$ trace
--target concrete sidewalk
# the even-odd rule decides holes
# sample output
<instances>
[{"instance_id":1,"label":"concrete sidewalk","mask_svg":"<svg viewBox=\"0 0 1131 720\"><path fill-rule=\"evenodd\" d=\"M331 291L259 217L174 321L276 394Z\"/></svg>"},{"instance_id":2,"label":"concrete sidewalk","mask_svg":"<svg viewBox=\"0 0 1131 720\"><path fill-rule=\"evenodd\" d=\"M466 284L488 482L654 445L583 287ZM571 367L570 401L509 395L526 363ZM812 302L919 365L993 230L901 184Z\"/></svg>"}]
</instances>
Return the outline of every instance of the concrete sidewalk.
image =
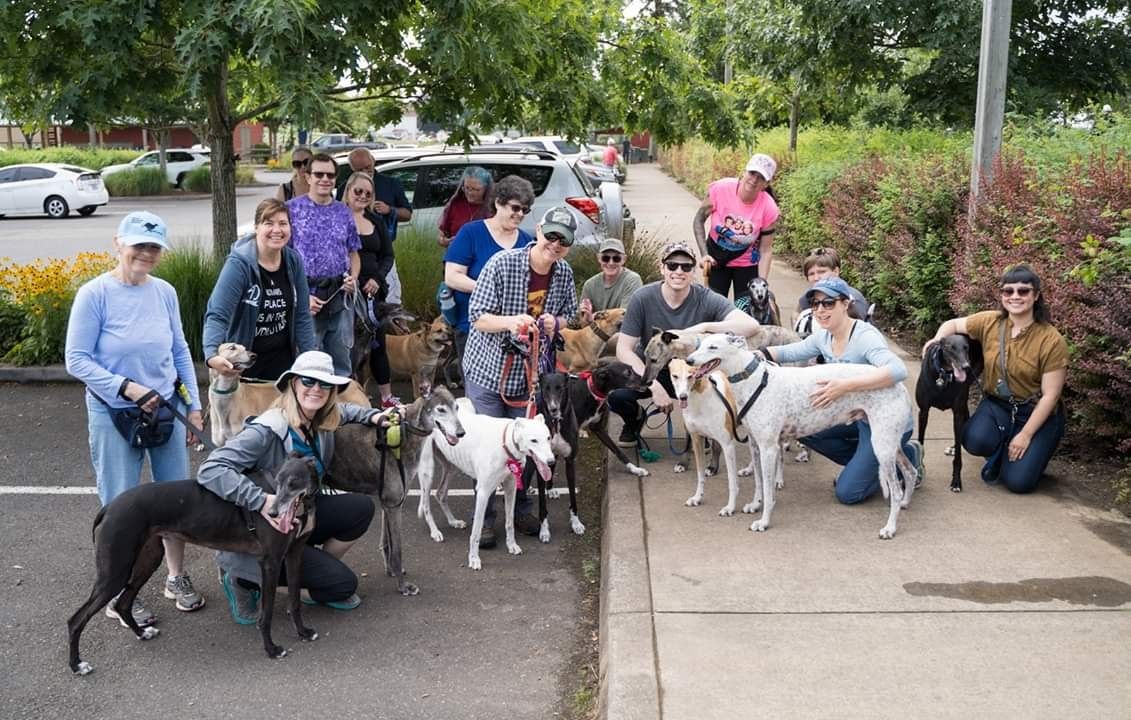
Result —
<instances>
[{"instance_id":1,"label":"concrete sidewalk","mask_svg":"<svg viewBox=\"0 0 1131 720\"><path fill-rule=\"evenodd\" d=\"M651 446L665 456L648 467L652 476L636 480L611 459L605 510L601 618L601 697L603 717L652 719L884 717L1111 718L1131 716L1131 566L1127 551L1105 540L1105 525L1128 521L1045 493L1019 497L980 482L980 459L966 457L963 494L949 493L951 418L935 412L928 429L925 483L901 517L898 536L889 542L876 538L887 514L881 497L853 507L838 505L831 490L838 467L816 455L808 465L788 459L771 530L757 535L748 529L754 515L717 516L726 499L725 474L709 479L704 504L696 509L683 505L694 489L694 472L677 475L662 427ZM642 230L687 240L698 200L652 165L633 165L624 193ZM770 281L788 318L806 285L798 273L777 262ZM911 388L919 371L916 357L896 349L909 364ZM750 479L740 478L740 507L753 494Z\"/></svg>"}]
</instances>

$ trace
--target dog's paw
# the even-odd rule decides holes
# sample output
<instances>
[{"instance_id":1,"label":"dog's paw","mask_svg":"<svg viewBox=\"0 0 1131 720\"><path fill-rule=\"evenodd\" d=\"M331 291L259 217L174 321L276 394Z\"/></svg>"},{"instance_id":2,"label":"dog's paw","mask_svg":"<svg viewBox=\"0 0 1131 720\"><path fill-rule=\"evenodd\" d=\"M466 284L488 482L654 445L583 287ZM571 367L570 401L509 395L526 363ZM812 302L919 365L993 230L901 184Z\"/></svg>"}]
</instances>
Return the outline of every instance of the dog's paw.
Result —
<instances>
[{"instance_id":1,"label":"dog's paw","mask_svg":"<svg viewBox=\"0 0 1131 720\"><path fill-rule=\"evenodd\" d=\"M204 444L200 442L198 442L193 445L193 449L197 452L201 452L205 450L206 449Z\"/></svg>"},{"instance_id":2,"label":"dog's paw","mask_svg":"<svg viewBox=\"0 0 1131 720\"><path fill-rule=\"evenodd\" d=\"M482 566L480 558L477 556L469 556L468 561L468 565L469 569L477 571L481 570Z\"/></svg>"},{"instance_id":3,"label":"dog's paw","mask_svg":"<svg viewBox=\"0 0 1131 720\"><path fill-rule=\"evenodd\" d=\"M299 633L300 639L305 642L312 642L317 640L319 636L317 632L312 628L303 628Z\"/></svg>"},{"instance_id":4,"label":"dog's paw","mask_svg":"<svg viewBox=\"0 0 1131 720\"><path fill-rule=\"evenodd\" d=\"M545 543L549 543L551 539L551 536L548 519L544 519L541 524L539 535L540 542Z\"/></svg>"},{"instance_id":5,"label":"dog's paw","mask_svg":"<svg viewBox=\"0 0 1131 720\"><path fill-rule=\"evenodd\" d=\"M404 582L399 586L398 590L401 595L406 597L419 595L420 591L419 587L412 583Z\"/></svg>"},{"instance_id":6,"label":"dog's paw","mask_svg":"<svg viewBox=\"0 0 1131 720\"><path fill-rule=\"evenodd\" d=\"M74 674L82 676L93 672L94 668L92 665L85 661L80 661L77 666L74 670Z\"/></svg>"},{"instance_id":7,"label":"dog's paw","mask_svg":"<svg viewBox=\"0 0 1131 720\"><path fill-rule=\"evenodd\" d=\"M708 466L705 471L705 476L710 477L715 477L718 473L718 466Z\"/></svg>"},{"instance_id":8,"label":"dog's paw","mask_svg":"<svg viewBox=\"0 0 1131 720\"><path fill-rule=\"evenodd\" d=\"M742 509L742 512L746 514L751 514L757 512L761 509L762 505L761 501L755 501L745 504Z\"/></svg>"},{"instance_id":9,"label":"dog's paw","mask_svg":"<svg viewBox=\"0 0 1131 720\"><path fill-rule=\"evenodd\" d=\"M747 477L753 474L754 470L754 465L755 464L751 463L737 471L737 475L743 477Z\"/></svg>"},{"instance_id":10,"label":"dog's paw","mask_svg":"<svg viewBox=\"0 0 1131 720\"><path fill-rule=\"evenodd\" d=\"M955 453L955 446L951 445L944 451L944 455L953 457Z\"/></svg>"},{"instance_id":11,"label":"dog's paw","mask_svg":"<svg viewBox=\"0 0 1131 720\"><path fill-rule=\"evenodd\" d=\"M584 525L580 520L577 515L571 512L570 520L571 530L577 535L583 535L586 529Z\"/></svg>"},{"instance_id":12,"label":"dog's paw","mask_svg":"<svg viewBox=\"0 0 1131 720\"><path fill-rule=\"evenodd\" d=\"M578 431L578 434L579 438L586 439L584 438L589 438L590 436L587 430L582 429Z\"/></svg>"},{"instance_id":13,"label":"dog's paw","mask_svg":"<svg viewBox=\"0 0 1131 720\"><path fill-rule=\"evenodd\" d=\"M512 555L519 555L523 552L520 546L515 542L507 542L507 546L508 552Z\"/></svg>"},{"instance_id":14,"label":"dog's paw","mask_svg":"<svg viewBox=\"0 0 1131 720\"><path fill-rule=\"evenodd\" d=\"M733 515L734 511L734 505L729 505L720 509L718 513L719 517L729 517Z\"/></svg>"},{"instance_id":15,"label":"dog's paw","mask_svg":"<svg viewBox=\"0 0 1131 720\"><path fill-rule=\"evenodd\" d=\"M634 464L630 462L626 464L626 469L633 475L639 477L645 477L650 475L649 471Z\"/></svg>"},{"instance_id":16,"label":"dog's paw","mask_svg":"<svg viewBox=\"0 0 1131 720\"><path fill-rule=\"evenodd\" d=\"M431 539L435 542L440 543L444 541L444 537L441 531L440 532L438 529L430 531Z\"/></svg>"},{"instance_id":17,"label":"dog's paw","mask_svg":"<svg viewBox=\"0 0 1131 720\"><path fill-rule=\"evenodd\" d=\"M956 493L961 493L963 489L961 484L956 485L952 484L950 487L951 492Z\"/></svg>"},{"instance_id":18,"label":"dog's paw","mask_svg":"<svg viewBox=\"0 0 1131 720\"><path fill-rule=\"evenodd\" d=\"M455 519L448 522L449 526L454 529L465 529L467 526L467 521Z\"/></svg>"},{"instance_id":19,"label":"dog's paw","mask_svg":"<svg viewBox=\"0 0 1131 720\"><path fill-rule=\"evenodd\" d=\"M879 533L879 538L887 540L893 538L896 532L896 528L891 524L883 526Z\"/></svg>"},{"instance_id":20,"label":"dog's paw","mask_svg":"<svg viewBox=\"0 0 1131 720\"><path fill-rule=\"evenodd\" d=\"M775 484L776 489L784 489L784 476L782 475L776 479Z\"/></svg>"},{"instance_id":21,"label":"dog's paw","mask_svg":"<svg viewBox=\"0 0 1131 720\"><path fill-rule=\"evenodd\" d=\"M769 524L764 520L760 519L753 522L750 527L750 530L754 532L766 532L769 528Z\"/></svg>"},{"instance_id":22,"label":"dog's paw","mask_svg":"<svg viewBox=\"0 0 1131 720\"><path fill-rule=\"evenodd\" d=\"M140 635L137 636L140 641L147 641L156 638L160 634L160 630L152 625L143 629Z\"/></svg>"},{"instance_id":23,"label":"dog's paw","mask_svg":"<svg viewBox=\"0 0 1131 720\"><path fill-rule=\"evenodd\" d=\"M688 498L685 502L685 505L689 507L699 507L702 501L702 497L703 497L701 493L698 493Z\"/></svg>"},{"instance_id":24,"label":"dog's paw","mask_svg":"<svg viewBox=\"0 0 1131 720\"><path fill-rule=\"evenodd\" d=\"M808 463L810 459L809 453L807 449L803 449L802 451L797 454L794 458L795 462L802 463Z\"/></svg>"}]
</instances>

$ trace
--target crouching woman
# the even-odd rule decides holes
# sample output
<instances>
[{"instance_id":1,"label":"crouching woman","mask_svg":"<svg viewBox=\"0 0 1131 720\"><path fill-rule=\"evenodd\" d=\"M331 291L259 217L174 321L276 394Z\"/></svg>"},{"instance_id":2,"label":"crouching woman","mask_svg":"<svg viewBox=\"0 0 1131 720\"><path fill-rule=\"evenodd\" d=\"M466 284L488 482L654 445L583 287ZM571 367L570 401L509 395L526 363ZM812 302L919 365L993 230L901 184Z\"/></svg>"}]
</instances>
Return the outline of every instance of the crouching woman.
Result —
<instances>
[{"instance_id":1,"label":"crouching woman","mask_svg":"<svg viewBox=\"0 0 1131 720\"><path fill-rule=\"evenodd\" d=\"M983 382L984 397L963 431L962 446L972 455L988 458L981 472L984 481L991 484L1001 481L1012 493L1027 493L1034 490L1064 434L1065 414L1060 400L1066 377L1068 350L1065 338L1052 326L1049 310L1042 296L1040 279L1029 265L1019 264L1007 269L1000 282L1001 308L945 321L923 349L924 355L932 344L949 335L965 333L982 344L984 361Z\"/></svg>"},{"instance_id":2,"label":"crouching woman","mask_svg":"<svg viewBox=\"0 0 1131 720\"><path fill-rule=\"evenodd\" d=\"M279 519L267 515L273 496L259 488L246 474L259 470L276 471L291 452L314 459L319 478L323 479L334 453L334 430L343 423L381 424L386 413L352 404L336 402L338 391L349 383L349 378L334 375L331 356L317 350L299 354L291 368L281 375L276 384L281 394L270 409L246 424L243 430L225 445L212 452L199 468L198 483L226 500L264 516L280 533L292 529L279 527ZM347 611L357 607L361 602L356 593L358 579L341 558L369 527L375 512L373 500L364 494L319 494L315 497L315 526L303 550L301 577L304 602ZM221 580L234 620L240 624L254 624L258 617L261 578L257 559L250 554L219 552L217 560L222 573ZM287 570L285 563L278 582L285 587Z\"/></svg>"}]
</instances>

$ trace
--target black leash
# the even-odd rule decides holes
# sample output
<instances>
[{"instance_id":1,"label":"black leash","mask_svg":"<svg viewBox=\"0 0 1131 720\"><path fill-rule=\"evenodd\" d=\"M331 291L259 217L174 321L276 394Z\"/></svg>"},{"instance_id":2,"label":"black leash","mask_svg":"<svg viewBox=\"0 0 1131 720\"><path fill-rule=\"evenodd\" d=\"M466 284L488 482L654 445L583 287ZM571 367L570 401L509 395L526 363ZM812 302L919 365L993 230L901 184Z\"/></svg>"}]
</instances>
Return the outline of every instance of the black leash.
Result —
<instances>
[{"instance_id":1,"label":"black leash","mask_svg":"<svg viewBox=\"0 0 1131 720\"><path fill-rule=\"evenodd\" d=\"M731 432L732 436L737 443L744 444L748 442L748 438L739 438L738 433L738 429L741 423L740 419L736 417L734 409L731 404L720 390L718 386L715 382L714 378L708 377L708 381L717 396L725 408L732 423L732 427ZM765 382L764 381L754 395L761 393L761 389L765 387ZM763 375L763 379L767 376Z\"/></svg>"},{"instance_id":2,"label":"black leash","mask_svg":"<svg viewBox=\"0 0 1131 720\"><path fill-rule=\"evenodd\" d=\"M174 403L171 403L165 399L161 399L161 404L165 405L173 414L176 417L196 436L199 442L205 446L206 450L210 452L216 450L217 446L207 437L202 429L198 428L189 421L187 417L176 408Z\"/></svg>"},{"instance_id":3,"label":"black leash","mask_svg":"<svg viewBox=\"0 0 1131 720\"><path fill-rule=\"evenodd\" d=\"M768 383L768 372L764 371L758 386L755 391L745 404L737 416L737 420L741 422L765 389Z\"/></svg>"}]
</instances>

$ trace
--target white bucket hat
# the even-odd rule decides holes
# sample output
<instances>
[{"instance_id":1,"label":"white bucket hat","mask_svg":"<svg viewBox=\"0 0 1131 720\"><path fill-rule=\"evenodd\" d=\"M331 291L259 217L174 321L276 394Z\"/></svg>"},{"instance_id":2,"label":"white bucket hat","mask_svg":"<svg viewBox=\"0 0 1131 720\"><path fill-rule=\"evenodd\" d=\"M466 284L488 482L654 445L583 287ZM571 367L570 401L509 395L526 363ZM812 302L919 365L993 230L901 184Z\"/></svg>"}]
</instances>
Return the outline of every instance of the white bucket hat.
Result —
<instances>
[{"instance_id":1,"label":"white bucket hat","mask_svg":"<svg viewBox=\"0 0 1131 720\"><path fill-rule=\"evenodd\" d=\"M318 351L307 351L297 357L291 367L280 376L276 382L276 386L279 391L284 391L291 376L308 377L316 380L334 385L340 388L349 384L350 378L335 375L331 356L324 352Z\"/></svg>"}]
</instances>

